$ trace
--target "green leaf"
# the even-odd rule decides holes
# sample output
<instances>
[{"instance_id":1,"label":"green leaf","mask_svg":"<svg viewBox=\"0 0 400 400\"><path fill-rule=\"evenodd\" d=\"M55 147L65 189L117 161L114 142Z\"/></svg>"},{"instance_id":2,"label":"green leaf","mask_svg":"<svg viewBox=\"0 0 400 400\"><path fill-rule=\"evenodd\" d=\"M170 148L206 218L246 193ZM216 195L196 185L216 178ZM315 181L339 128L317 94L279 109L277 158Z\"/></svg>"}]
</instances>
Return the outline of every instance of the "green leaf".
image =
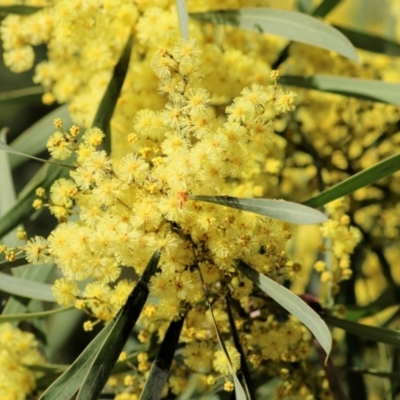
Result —
<instances>
[{"instance_id":1,"label":"green leaf","mask_svg":"<svg viewBox=\"0 0 400 400\"><path fill-rule=\"evenodd\" d=\"M323 319L325 320L328 325L342 329L349 333L374 341L379 342L385 343L396 347L400 347L400 331L377 327L370 326L334 317L333 316L323 315Z\"/></svg>"},{"instance_id":2,"label":"green leaf","mask_svg":"<svg viewBox=\"0 0 400 400\"><path fill-rule=\"evenodd\" d=\"M53 382L41 396L38 400L70 400L79 388L88 370L89 370L94 358L103 344L107 336L112 329L115 323L115 319L110 322L103 329L89 344L79 356L60 377Z\"/></svg>"},{"instance_id":3,"label":"green leaf","mask_svg":"<svg viewBox=\"0 0 400 400\"><path fill-rule=\"evenodd\" d=\"M66 348L65 346L68 346L69 340L77 330L81 330L82 318L82 311L74 308L61 314L55 314L46 319L48 325L47 348L48 360L54 360L59 356L61 349Z\"/></svg>"},{"instance_id":4,"label":"green leaf","mask_svg":"<svg viewBox=\"0 0 400 400\"><path fill-rule=\"evenodd\" d=\"M207 296L205 296L211 315L218 340L220 346L224 353L226 358L227 358L231 374L233 378L235 389L235 394L236 400L248 400L248 395L247 397L243 387L236 373L235 372L227 350L221 335L218 328L213 311L212 306Z\"/></svg>"},{"instance_id":5,"label":"green leaf","mask_svg":"<svg viewBox=\"0 0 400 400\"><path fill-rule=\"evenodd\" d=\"M8 154L4 152L0 152L0 174L1 186L2 190L0 190L0 217L2 216L15 204L16 198L13 179L9 162ZM17 239L16 232L16 226L13 231L10 231L7 235L3 237L1 243L11 247L18 245L21 242ZM6 140L7 129L2 129L0 132L0 140L1 140ZM2 142L0 141L0 145Z\"/></svg>"},{"instance_id":6,"label":"green leaf","mask_svg":"<svg viewBox=\"0 0 400 400\"><path fill-rule=\"evenodd\" d=\"M11 270L19 273L14 274L21 279L28 281L40 282L44 282L48 277L52 270L53 270L54 266L49 264L44 265L32 267L31 265L21 268ZM2 315L12 315L25 313L25 312L30 306L32 302L29 298L12 295L8 300L2 312Z\"/></svg>"},{"instance_id":7,"label":"green leaf","mask_svg":"<svg viewBox=\"0 0 400 400\"><path fill-rule=\"evenodd\" d=\"M97 399L106 383L111 372L145 304L149 293L148 284L150 279L156 272L161 253L160 251L156 251L147 266L141 278L127 299L126 303L118 314L114 324L97 354L93 354L93 360L85 377L81 388L77 396L77 400L93 400Z\"/></svg>"},{"instance_id":8,"label":"green leaf","mask_svg":"<svg viewBox=\"0 0 400 400\"><path fill-rule=\"evenodd\" d=\"M22 153L16 150L4 143L4 142L0 141L0 150L2 150L9 153L21 156L45 163L64 167L71 169L72 169L76 168L71 165L61 163L52 161L51 160L47 160L33 156L32 156L28 154Z\"/></svg>"},{"instance_id":9,"label":"green leaf","mask_svg":"<svg viewBox=\"0 0 400 400\"><path fill-rule=\"evenodd\" d=\"M240 271L256 285L289 312L299 319L313 334L318 341L328 357L331 351L332 345L332 338L329 329L321 317L298 296L283 286L264 275L256 271L239 259L237 265Z\"/></svg>"},{"instance_id":10,"label":"green leaf","mask_svg":"<svg viewBox=\"0 0 400 400\"><path fill-rule=\"evenodd\" d=\"M369 168L366 169L348 178L316 196L304 202L303 204L312 207L320 207L338 198L352 193L358 189L372 184L400 170L400 154L397 154L382 161Z\"/></svg>"},{"instance_id":11,"label":"green leaf","mask_svg":"<svg viewBox=\"0 0 400 400\"><path fill-rule=\"evenodd\" d=\"M140 400L145 400L160 399L165 385L168 379L170 367L172 363L178 343L180 334L182 329L185 316L183 316L177 321L172 321L169 326L162 342L158 353L154 361L153 361L151 369L140 397Z\"/></svg>"},{"instance_id":12,"label":"green leaf","mask_svg":"<svg viewBox=\"0 0 400 400\"><path fill-rule=\"evenodd\" d=\"M400 56L400 43L394 41L390 39L378 36L365 32L359 31L351 28L335 25L331 25L334 27L345 35L351 42L355 47L360 49L365 50L376 53L385 54L391 56Z\"/></svg>"},{"instance_id":13,"label":"green leaf","mask_svg":"<svg viewBox=\"0 0 400 400\"><path fill-rule=\"evenodd\" d=\"M312 13L313 16L322 18L326 16L330 12L342 1L340 0L323 0L316 8Z\"/></svg>"},{"instance_id":14,"label":"green leaf","mask_svg":"<svg viewBox=\"0 0 400 400\"><path fill-rule=\"evenodd\" d=\"M46 143L49 138L56 130L53 124L54 119L59 118L62 120L65 127L69 127L74 125L68 110L68 105L63 105L54 110L35 123L16 138L10 145L11 148L25 155L22 156L10 154L10 159L11 169L15 168L27 160L25 154L32 155L36 155L46 150Z\"/></svg>"},{"instance_id":15,"label":"green leaf","mask_svg":"<svg viewBox=\"0 0 400 400\"><path fill-rule=\"evenodd\" d=\"M345 319L349 321L355 322L362 318L370 316L375 315L381 311L392 306L398 305L399 301L399 287L396 286L387 288L375 301L363 306L347 306Z\"/></svg>"},{"instance_id":16,"label":"green leaf","mask_svg":"<svg viewBox=\"0 0 400 400\"><path fill-rule=\"evenodd\" d=\"M324 222L328 219L324 214L317 210L295 203L286 201L265 199L239 198L227 196L188 196L192 200L204 201L217 204L237 209L251 212L283 221L295 224L315 224Z\"/></svg>"},{"instance_id":17,"label":"green leaf","mask_svg":"<svg viewBox=\"0 0 400 400\"><path fill-rule=\"evenodd\" d=\"M392 380L396 380L398 382L400 378L400 373L399 371L389 372L381 371L374 369L362 369L355 367L354 367L350 369L351 371L352 372L360 374L365 374L372 375L378 377L387 378Z\"/></svg>"},{"instance_id":18,"label":"green leaf","mask_svg":"<svg viewBox=\"0 0 400 400\"><path fill-rule=\"evenodd\" d=\"M2 271L10 268L14 268L22 266L29 265L26 260L25 257L19 257L12 261L1 261L0 264L0 271ZM2 243L4 243L3 241L2 239Z\"/></svg>"},{"instance_id":19,"label":"green leaf","mask_svg":"<svg viewBox=\"0 0 400 400\"><path fill-rule=\"evenodd\" d=\"M0 290L17 296L51 302L56 302L52 294L50 285L23 279L2 273L0 273ZM33 266L30 268L39 268L42 266Z\"/></svg>"},{"instance_id":20,"label":"green leaf","mask_svg":"<svg viewBox=\"0 0 400 400\"><path fill-rule=\"evenodd\" d=\"M189 18L186 6L186 1L184 0L176 0L176 3L179 21L181 34L182 39L186 41L189 37Z\"/></svg>"},{"instance_id":21,"label":"green leaf","mask_svg":"<svg viewBox=\"0 0 400 400\"><path fill-rule=\"evenodd\" d=\"M99 105L97 112L91 126L100 128L105 133L104 148L109 154L111 151L111 141L110 122L122 88L128 68L133 41L133 36L130 34L124 49L118 62L114 69L113 75L108 85L104 95Z\"/></svg>"},{"instance_id":22,"label":"green leaf","mask_svg":"<svg viewBox=\"0 0 400 400\"><path fill-rule=\"evenodd\" d=\"M21 193L17 201L11 209L0 218L0 238L9 232L21 223L26 218L31 216L33 211L32 204L33 200L37 197L35 192L38 187L42 187L48 190L54 181L59 178L67 175L65 169L59 166L45 164L35 175Z\"/></svg>"},{"instance_id":23,"label":"green leaf","mask_svg":"<svg viewBox=\"0 0 400 400\"><path fill-rule=\"evenodd\" d=\"M328 92L361 99L380 102L397 105L400 106L400 98L399 94L400 88L400 84L384 82L377 80L369 80L356 78L340 77L324 75L316 75L307 77L295 75L285 75L280 78L280 83L288 85Z\"/></svg>"},{"instance_id":24,"label":"green leaf","mask_svg":"<svg viewBox=\"0 0 400 400\"><path fill-rule=\"evenodd\" d=\"M41 103L41 99L44 92L43 87L39 86L30 87L6 92L0 92L0 105L3 105L23 103L24 105L32 103Z\"/></svg>"},{"instance_id":25,"label":"green leaf","mask_svg":"<svg viewBox=\"0 0 400 400\"><path fill-rule=\"evenodd\" d=\"M22 5L15 5L11 6L0 6L0 13L12 14L27 15L33 14L42 9L41 7L30 6Z\"/></svg>"},{"instance_id":26,"label":"green leaf","mask_svg":"<svg viewBox=\"0 0 400 400\"><path fill-rule=\"evenodd\" d=\"M231 298L226 297L226 302L228 318L233 340L235 346L240 355L240 368L243 378L244 387L245 387L248 399L251 400L256 400L256 395L254 389L254 385L252 381L250 371L247 364L246 360L246 356L241 345L238 331L237 331L233 315L230 304L230 302L238 301Z\"/></svg>"},{"instance_id":27,"label":"green leaf","mask_svg":"<svg viewBox=\"0 0 400 400\"><path fill-rule=\"evenodd\" d=\"M48 311L44 311L35 313L20 314L8 315L0 315L0 323L15 321L23 321L35 319L40 318L44 318L52 315L57 314L73 309L73 306L69 306L71 307L60 308Z\"/></svg>"},{"instance_id":28,"label":"green leaf","mask_svg":"<svg viewBox=\"0 0 400 400\"><path fill-rule=\"evenodd\" d=\"M317 19L298 12L266 8L243 8L239 10L233 10L191 14L192 17L199 21L210 22L218 24L227 24L250 30L281 36L291 40L323 48L330 51L334 51L341 55L358 62L357 55L355 49L347 38L337 30Z\"/></svg>"}]
</instances>

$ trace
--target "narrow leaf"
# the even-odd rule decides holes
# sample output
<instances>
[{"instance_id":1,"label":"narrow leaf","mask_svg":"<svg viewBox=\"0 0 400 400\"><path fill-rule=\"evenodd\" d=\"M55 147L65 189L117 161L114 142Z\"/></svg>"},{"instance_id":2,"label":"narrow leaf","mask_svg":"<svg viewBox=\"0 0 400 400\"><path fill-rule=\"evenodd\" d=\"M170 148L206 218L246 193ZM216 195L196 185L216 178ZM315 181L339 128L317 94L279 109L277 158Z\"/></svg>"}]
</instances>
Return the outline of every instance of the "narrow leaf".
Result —
<instances>
[{"instance_id":1,"label":"narrow leaf","mask_svg":"<svg viewBox=\"0 0 400 400\"><path fill-rule=\"evenodd\" d=\"M0 290L4 291L4 292L27 298L51 302L56 302L51 291L51 286L47 284L27 280L16 277L2 273L0 273ZM33 266L30 268L40 268L40 266Z\"/></svg>"},{"instance_id":2,"label":"narrow leaf","mask_svg":"<svg viewBox=\"0 0 400 400\"><path fill-rule=\"evenodd\" d=\"M396 347L400 347L400 331L396 330L391 330L384 328L370 326L334 317L333 316L323 315L323 319L325 320L328 325L342 329L349 333L368 339L373 341L380 342L392 345Z\"/></svg>"},{"instance_id":3,"label":"narrow leaf","mask_svg":"<svg viewBox=\"0 0 400 400\"><path fill-rule=\"evenodd\" d=\"M181 34L182 39L186 41L189 37L189 18L186 5L186 1L184 0L176 0L176 3L179 21Z\"/></svg>"},{"instance_id":4,"label":"narrow leaf","mask_svg":"<svg viewBox=\"0 0 400 400\"><path fill-rule=\"evenodd\" d=\"M25 15L29 15L35 13L40 10L41 10L41 7L30 6L24 5L15 5L11 6L0 6L0 13L12 14Z\"/></svg>"},{"instance_id":5,"label":"narrow leaf","mask_svg":"<svg viewBox=\"0 0 400 400\"><path fill-rule=\"evenodd\" d=\"M27 160L24 154L32 155L36 155L46 150L46 144L48 139L56 129L54 127L53 123L54 119L59 118L63 121L63 125L68 129L73 123L68 110L68 105L62 105L45 116L35 123L16 138L10 145L11 148L23 154L22 156L14 154L10 154L10 159L11 169L15 168Z\"/></svg>"},{"instance_id":6,"label":"narrow leaf","mask_svg":"<svg viewBox=\"0 0 400 400\"><path fill-rule=\"evenodd\" d=\"M234 10L191 14L192 17L200 21L211 22L218 24L227 24L239 27L244 29L281 36L291 40L323 48L330 51L334 51L341 55L358 62L357 55L355 49L347 38L337 30L317 19L301 13L293 11L282 10L267 8L243 8L239 10Z\"/></svg>"},{"instance_id":7,"label":"narrow leaf","mask_svg":"<svg viewBox=\"0 0 400 400\"><path fill-rule=\"evenodd\" d=\"M318 341L328 357L331 351L332 343L332 338L328 327L321 317L298 296L283 286L264 275L256 271L239 259L237 265L240 271L262 290L289 312L299 319L313 334Z\"/></svg>"},{"instance_id":8,"label":"narrow leaf","mask_svg":"<svg viewBox=\"0 0 400 400\"><path fill-rule=\"evenodd\" d=\"M385 54L391 56L400 56L400 43L394 41L390 39L379 36L365 32L359 31L352 28L345 27L336 25L331 25L334 27L346 36L356 48L376 53Z\"/></svg>"},{"instance_id":9,"label":"narrow leaf","mask_svg":"<svg viewBox=\"0 0 400 400\"><path fill-rule=\"evenodd\" d=\"M30 217L32 213L32 203L36 196L36 188L40 186L46 189L48 189L56 179L65 176L67 171L59 166L45 164L31 180L26 187L20 194L20 196L12 208L0 218L0 237L2 237L17 226L26 218Z\"/></svg>"},{"instance_id":10,"label":"narrow leaf","mask_svg":"<svg viewBox=\"0 0 400 400\"><path fill-rule=\"evenodd\" d=\"M392 306L398 305L400 300L400 292L398 286L393 286L387 288L377 299L370 303L366 305L362 306L347 306L345 319L349 321L355 322L362 318L377 314L381 311Z\"/></svg>"},{"instance_id":11,"label":"narrow leaf","mask_svg":"<svg viewBox=\"0 0 400 400\"><path fill-rule=\"evenodd\" d=\"M399 371L389 372L381 371L374 369L362 369L355 367L354 367L350 369L350 371L355 373L372 375L377 377L386 378L393 380L399 381L400 377L400 373Z\"/></svg>"},{"instance_id":12,"label":"narrow leaf","mask_svg":"<svg viewBox=\"0 0 400 400\"><path fill-rule=\"evenodd\" d=\"M70 307L60 308L48 311L44 311L35 313L20 314L8 315L0 315L0 323L15 321L23 321L35 319L40 318L44 318L52 315L61 313L69 310L73 308L71 305Z\"/></svg>"},{"instance_id":13,"label":"narrow leaf","mask_svg":"<svg viewBox=\"0 0 400 400\"><path fill-rule=\"evenodd\" d=\"M77 391L81 384L88 370L89 370L94 358L103 344L107 336L115 324L115 320L110 321L103 329L89 344L74 362L58 379L53 382L41 396L38 400L70 400Z\"/></svg>"},{"instance_id":14,"label":"narrow leaf","mask_svg":"<svg viewBox=\"0 0 400 400\"><path fill-rule=\"evenodd\" d=\"M11 268L15 268L21 266L29 265L26 260L25 257L19 257L12 261L1 261L0 264L0 271L2 271ZM2 243L4 243L3 241L2 239Z\"/></svg>"},{"instance_id":15,"label":"narrow leaf","mask_svg":"<svg viewBox=\"0 0 400 400\"><path fill-rule=\"evenodd\" d=\"M318 6L312 13L313 16L322 18L324 17L332 11L341 1L342 0L323 0Z\"/></svg>"},{"instance_id":16,"label":"narrow leaf","mask_svg":"<svg viewBox=\"0 0 400 400\"><path fill-rule=\"evenodd\" d=\"M109 154L111 151L111 141L110 122L122 88L128 68L133 40L133 36L130 35L127 41L126 45L116 66L115 66L113 75L108 85L104 95L99 105L97 112L91 126L100 128L105 134L104 148Z\"/></svg>"},{"instance_id":17,"label":"narrow leaf","mask_svg":"<svg viewBox=\"0 0 400 400\"><path fill-rule=\"evenodd\" d=\"M254 389L254 385L252 381L249 368L246 361L246 357L239 339L239 335L237 331L233 315L230 304L230 301L235 302L232 298L227 297L226 300L227 312L232 336L235 346L238 351L240 355L240 359L241 363L240 367L243 378L244 385L246 390L247 396L249 400L256 400L256 395Z\"/></svg>"},{"instance_id":18,"label":"narrow leaf","mask_svg":"<svg viewBox=\"0 0 400 400\"><path fill-rule=\"evenodd\" d=\"M213 311L212 306L206 295L207 303L210 311L218 341L221 348L223 350L228 361L235 388L235 394L236 400L248 400L244 389L237 375L234 370L227 350L221 335L218 328Z\"/></svg>"},{"instance_id":19,"label":"narrow leaf","mask_svg":"<svg viewBox=\"0 0 400 400\"><path fill-rule=\"evenodd\" d=\"M397 154L382 161L369 168L366 169L348 178L316 196L304 202L303 204L312 207L319 207L343 196L348 195L361 188L372 184L400 170L400 154Z\"/></svg>"},{"instance_id":20,"label":"narrow leaf","mask_svg":"<svg viewBox=\"0 0 400 400\"><path fill-rule=\"evenodd\" d=\"M21 279L26 281L41 282L45 282L49 275L52 271L55 265L47 264L42 265L33 267L30 265L26 267L11 270L16 273L15 276ZM32 303L32 300L29 298L21 297L16 295L12 295L8 300L2 312L2 315L12 315L25 313ZM17 325L17 323L13 323L13 324Z\"/></svg>"},{"instance_id":21,"label":"narrow leaf","mask_svg":"<svg viewBox=\"0 0 400 400\"><path fill-rule=\"evenodd\" d=\"M158 353L154 361L153 361L151 369L140 397L140 400L157 400L161 398L163 390L168 378L170 367L172 363L179 340L179 337L182 329L185 316L183 316L177 321L172 321L169 326L162 342Z\"/></svg>"},{"instance_id":22,"label":"narrow leaf","mask_svg":"<svg viewBox=\"0 0 400 400\"><path fill-rule=\"evenodd\" d=\"M227 196L188 196L192 200L198 200L217 204L245 211L251 212L283 221L295 224L315 224L324 222L328 219L324 214L319 211L300 204L286 201L265 199L239 198Z\"/></svg>"},{"instance_id":23,"label":"narrow leaf","mask_svg":"<svg viewBox=\"0 0 400 400\"><path fill-rule=\"evenodd\" d=\"M0 217L4 215L15 204L16 198L13 179L9 163L9 159L8 154L4 152L0 152L0 178L1 182L0 199ZM17 239L16 232L16 226L13 231L10 231L7 235L3 237L1 243L11 247L18 245L21 242ZM0 131L0 144L6 140L7 131L6 127Z\"/></svg>"},{"instance_id":24,"label":"narrow leaf","mask_svg":"<svg viewBox=\"0 0 400 400\"><path fill-rule=\"evenodd\" d=\"M18 151L12 148L6 144L4 142L0 141L0 149L9 153L21 156L45 163L61 166L68 168L73 169L74 167L70 165L52 161L51 160L47 160L26 154Z\"/></svg>"},{"instance_id":25,"label":"narrow leaf","mask_svg":"<svg viewBox=\"0 0 400 400\"><path fill-rule=\"evenodd\" d=\"M78 394L77 400L84 400L97 399L106 383L111 372L136 322L140 315L149 294L148 283L150 279L156 272L161 253L162 252L158 251L153 255L142 276L138 283L132 291L123 307L119 313L112 328L107 336L98 353L93 357L93 361Z\"/></svg>"},{"instance_id":26,"label":"narrow leaf","mask_svg":"<svg viewBox=\"0 0 400 400\"><path fill-rule=\"evenodd\" d=\"M44 91L41 86L35 86L6 92L0 92L0 104L5 105L19 103L27 104L32 103L41 103L41 98Z\"/></svg>"},{"instance_id":27,"label":"narrow leaf","mask_svg":"<svg viewBox=\"0 0 400 400\"><path fill-rule=\"evenodd\" d=\"M390 83L377 80L369 80L357 78L340 77L325 75L304 76L294 75L285 75L280 78L280 83L288 85L328 92L361 99L387 103L400 106L400 98L399 94L400 88L400 84L396 83Z\"/></svg>"}]
</instances>

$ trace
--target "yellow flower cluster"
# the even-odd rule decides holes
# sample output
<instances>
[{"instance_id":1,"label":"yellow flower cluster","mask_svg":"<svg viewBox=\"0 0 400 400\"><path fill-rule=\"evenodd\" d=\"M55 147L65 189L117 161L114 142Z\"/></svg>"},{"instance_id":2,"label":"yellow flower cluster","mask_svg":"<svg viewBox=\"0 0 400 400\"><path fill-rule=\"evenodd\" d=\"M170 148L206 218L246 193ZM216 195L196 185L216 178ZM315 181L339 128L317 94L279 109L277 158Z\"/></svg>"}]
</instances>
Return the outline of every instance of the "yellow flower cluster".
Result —
<instances>
[{"instance_id":1,"label":"yellow flower cluster","mask_svg":"<svg viewBox=\"0 0 400 400\"><path fill-rule=\"evenodd\" d=\"M330 219L321 227L322 234L325 239L326 261L317 261L314 268L321 274L321 282L333 282L333 294L337 294L339 290L338 282L348 279L352 276L350 261L350 256L353 252L355 248L362 238L361 232L353 226L350 226L350 217L344 212L348 211L349 207L344 198L333 201L325 206Z\"/></svg>"},{"instance_id":2,"label":"yellow flower cluster","mask_svg":"<svg viewBox=\"0 0 400 400\"><path fill-rule=\"evenodd\" d=\"M274 135L271 116L292 110L295 93L284 91L276 85L268 87L254 85L243 90L226 110L226 122L219 120L210 106L210 93L199 85L200 67L200 53L193 39L172 48L162 48L154 54L152 65L160 80L160 89L168 95L168 101L161 111L141 110L134 119L135 151L120 158L111 158L104 151L96 149L104 134L97 128L87 129L78 145L73 129L64 131L60 120L55 120L57 130L48 141L48 147L54 157L63 159L71 153L76 157L76 168L70 173L71 179L60 179L52 186L48 199L42 189L37 192L60 222L47 239L36 237L28 241L25 250L27 259L33 263L47 262L50 257L62 271L63 277L55 282L52 293L61 305L76 304L79 309L85 308L96 320L109 321L123 304L135 283L132 279L119 279L122 268L130 267L140 276L155 250L161 249L160 271L151 279L150 296L157 301L157 307L147 304L140 318L139 340L146 343L155 332L161 340L171 320L177 319L188 309L188 315L180 340L188 344L183 352L185 365L189 368L210 376L212 370L225 376L230 374L225 355L217 350L218 344L211 316L200 304L204 299L203 281L210 295L223 300L227 293L248 308L249 316L254 306L249 300L254 290L252 283L238 272L234 260L241 259L276 280L293 279L299 270L299 265L291 261L285 251L286 244L291 235L287 224L254 214L190 200L188 196L199 194L232 194L257 171L262 169ZM279 333L274 331L278 324L270 322L261 326L254 321L251 335L243 338L248 354L262 358L254 364L258 367L263 360L283 360L292 362L305 357L309 350L305 342L295 350L296 343L302 343L302 324L291 321L279 325ZM224 300L213 303L215 318L221 332L230 333ZM240 358L233 346L226 344L235 368L239 368ZM175 392L182 392L185 387L175 374L170 384ZM138 376L128 385L140 391L144 376ZM86 286L79 292L78 282L88 280ZM71 214L79 214L73 223L66 221ZM92 330L92 322L86 321L85 330Z\"/></svg>"},{"instance_id":3,"label":"yellow flower cluster","mask_svg":"<svg viewBox=\"0 0 400 400\"><path fill-rule=\"evenodd\" d=\"M9 323L2 323L0 327L0 398L12 400L25 400L27 396L35 389L37 374L32 371L27 367L30 365L37 365L44 364L44 359L37 349L38 345L33 334L22 331L14 327Z\"/></svg>"},{"instance_id":4,"label":"yellow flower cluster","mask_svg":"<svg viewBox=\"0 0 400 400\"><path fill-rule=\"evenodd\" d=\"M110 79L112 72L130 33L134 33L134 43L125 83L112 120L113 144L114 152L125 153L127 148L121 144L127 131L131 129L131 119L135 112L146 108L159 110L165 104L157 92L157 81L148 63L153 54L160 46L171 49L180 37L179 24L173 0L144 1L76 0L54 0L38 12L25 16L9 15L2 22L0 31L5 51L4 56L7 66L17 73L32 68L34 60L33 46L46 42L48 50L48 61L39 63L35 68L34 82L42 85L46 91L43 99L48 104L57 99L58 103L70 102L69 110L76 124L90 128L99 103ZM201 26L198 22L190 21L190 36L196 38L206 64L204 87L212 92L212 105L226 104L239 94L243 87L252 83L265 84L270 82L268 61L272 61L280 41L257 33L242 31L235 28L227 28L219 43L212 38L219 36L218 29L210 25ZM243 7L243 0L211 2L188 2L190 12L218 9ZM256 6L262 4L259 0L246 1L246 6Z\"/></svg>"}]
</instances>

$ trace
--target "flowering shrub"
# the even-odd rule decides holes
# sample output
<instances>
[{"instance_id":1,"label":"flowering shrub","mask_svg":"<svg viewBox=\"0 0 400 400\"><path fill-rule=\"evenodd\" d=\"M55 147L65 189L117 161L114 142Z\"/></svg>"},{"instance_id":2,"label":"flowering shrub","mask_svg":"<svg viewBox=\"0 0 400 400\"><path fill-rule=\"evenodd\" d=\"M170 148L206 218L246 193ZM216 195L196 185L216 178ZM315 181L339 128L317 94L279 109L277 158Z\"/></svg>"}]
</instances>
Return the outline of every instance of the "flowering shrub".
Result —
<instances>
[{"instance_id":1,"label":"flowering shrub","mask_svg":"<svg viewBox=\"0 0 400 400\"><path fill-rule=\"evenodd\" d=\"M184 396L191 399L222 391L234 392L238 399L272 398L281 399L343 398L345 390L353 396L361 379L347 380L343 391L334 365L341 343L328 360L332 339L325 322L359 335L364 328L354 316L343 320L346 306L358 302L354 294L361 281L361 267L373 269L373 253L380 259L389 288L396 290L389 260L396 260L399 222L397 200L398 141L396 131L399 118L399 106L374 102L373 92L352 90L356 98L323 93L317 79L308 82L304 75L328 74L337 77L388 79L397 62L388 57L361 53L359 64L332 52L262 34L263 18L278 18L290 30L291 18L303 18L294 13L261 8L256 33L232 25L249 16L240 1L188 2L189 20L182 1L156 1L61 0L13 4L0 26L5 65L18 74L34 67L34 82L43 86L42 103L68 103L72 124L60 118L53 120L55 132L45 140L57 174L35 185L29 202L37 212L47 208L58 223L47 237L27 234L21 227L17 232L18 240L0 246L6 266L13 267L24 258L33 270L55 265L50 294L62 308L74 307L86 315L82 331L93 331L98 324L102 330L70 367L43 385L34 371L44 362L31 335L6 324L0 326L0 348L8 342L1 329L20 337L20 348L27 339L32 355L6 362L2 389L6 398L17 399L42 393L42 399L72 398L79 388L78 399L97 398L101 392L114 394L116 400ZM308 23L330 37L332 48L342 41L335 30L309 17ZM377 328L367 338L397 345L388 329ZM13 230L23 218L6 219L20 208L13 208L6 218L0 236ZM47 60L35 64L34 46L47 45ZM21 383L8 386L11 370L19 371ZM327 221L321 226L295 228L291 222L310 224ZM326 217L306 205L313 207L325 206ZM350 367L360 367L346 351ZM344 56L355 50L345 41ZM295 83L302 88L287 89L285 83ZM304 205L264 198L284 198ZM318 93L304 88L317 84ZM246 7L263 5L253 0ZM307 41L299 32L298 41ZM310 44L320 44L316 36Z\"/></svg>"}]
</instances>

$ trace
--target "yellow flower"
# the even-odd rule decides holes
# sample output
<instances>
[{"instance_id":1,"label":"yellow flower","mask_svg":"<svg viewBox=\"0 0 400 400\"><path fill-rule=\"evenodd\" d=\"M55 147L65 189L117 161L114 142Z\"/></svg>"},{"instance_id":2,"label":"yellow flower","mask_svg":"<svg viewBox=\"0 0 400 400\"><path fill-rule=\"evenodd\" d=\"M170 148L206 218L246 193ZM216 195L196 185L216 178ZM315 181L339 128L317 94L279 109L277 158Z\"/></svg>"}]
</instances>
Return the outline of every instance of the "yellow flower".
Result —
<instances>
[{"instance_id":1,"label":"yellow flower","mask_svg":"<svg viewBox=\"0 0 400 400\"><path fill-rule=\"evenodd\" d=\"M214 353L213 362L213 366L216 371L226 376L231 375L233 371L235 374L240 367L240 355L234 346L227 344L226 349L229 356L229 360L225 354L224 350L219 350Z\"/></svg>"}]
</instances>

